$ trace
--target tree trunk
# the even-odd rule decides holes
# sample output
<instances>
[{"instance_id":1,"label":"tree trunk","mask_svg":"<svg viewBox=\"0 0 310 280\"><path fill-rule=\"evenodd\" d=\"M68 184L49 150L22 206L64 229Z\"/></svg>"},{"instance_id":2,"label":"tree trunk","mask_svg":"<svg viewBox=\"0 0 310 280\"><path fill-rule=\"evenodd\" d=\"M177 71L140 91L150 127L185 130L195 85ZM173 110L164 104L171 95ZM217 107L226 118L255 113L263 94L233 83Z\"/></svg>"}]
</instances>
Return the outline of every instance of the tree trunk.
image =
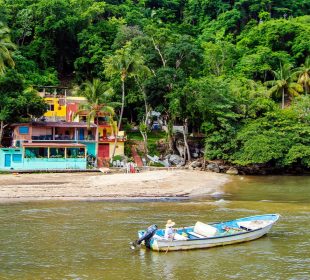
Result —
<instances>
[{"instance_id":1,"label":"tree trunk","mask_svg":"<svg viewBox=\"0 0 310 280\"><path fill-rule=\"evenodd\" d=\"M148 151L148 135L147 137L148 126L147 122L148 122L150 111L148 108L146 101L146 98L145 100L145 107L146 113L144 121L145 131L140 130L140 132L143 138L144 144L144 148L145 154L147 157Z\"/></svg>"},{"instance_id":2,"label":"tree trunk","mask_svg":"<svg viewBox=\"0 0 310 280\"><path fill-rule=\"evenodd\" d=\"M285 92L283 87L282 92L282 109L284 109L285 96Z\"/></svg>"},{"instance_id":3,"label":"tree trunk","mask_svg":"<svg viewBox=\"0 0 310 280\"><path fill-rule=\"evenodd\" d=\"M186 150L184 154L184 158L186 163L186 151L187 153L187 158L189 162L191 159L191 157L189 148L187 140L187 136L186 132L188 129L187 117L184 121L183 126L183 132L184 140L185 150Z\"/></svg>"},{"instance_id":4,"label":"tree trunk","mask_svg":"<svg viewBox=\"0 0 310 280\"><path fill-rule=\"evenodd\" d=\"M4 121L1 121L0 124L0 148L1 146L3 137L4 129L7 125L8 124L4 124Z\"/></svg>"},{"instance_id":5,"label":"tree trunk","mask_svg":"<svg viewBox=\"0 0 310 280\"><path fill-rule=\"evenodd\" d=\"M161 59L163 66L164 67L166 67L166 60L165 60L163 55L159 48L156 44L154 39L152 36L152 41L155 49L158 53Z\"/></svg>"},{"instance_id":6,"label":"tree trunk","mask_svg":"<svg viewBox=\"0 0 310 280\"><path fill-rule=\"evenodd\" d=\"M0 126L0 148L1 146L3 134L3 125L4 127L3 121L1 121Z\"/></svg>"},{"instance_id":7,"label":"tree trunk","mask_svg":"<svg viewBox=\"0 0 310 280\"><path fill-rule=\"evenodd\" d=\"M173 124L172 120L168 120L167 128L168 144L168 148L169 152L174 152L173 143Z\"/></svg>"},{"instance_id":8,"label":"tree trunk","mask_svg":"<svg viewBox=\"0 0 310 280\"><path fill-rule=\"evenodd\" d=\"M148 138L147 134L148 126L148 122L150 111L150 109L147 103L147 99L146 94L144 88L139 81L140 80L136 77L135 76L135 81L139 88L139 89L143 96L145 109L145 113L144 122L143 120L145 130L144 132L141 128L139 129L141 134L143 138L144 146L144 151L146 157L148 153Z\"/></svg>"},{"instance_id":9,"label":"tree trunk","mask_svg":"<svg viewBox=\"0 0 310 280\"><path fill-rule=\"evenodd\" d=\"M140 130L140 132L143 138L144 147L144 151L146 157L148 153L148 143L147 132L145 131Z\"/></svg>"},{"instance_id":10,"label":"tree trunk","mask_svg":"<svg viewBox=\"0 0 310 280\"><path fill-rule=\"evenodd\" d=\"M122 102L121 111L120 113L118 125L115 137L114 145L112 154L110 162L114 161L113 160L113 158L115 154L117 143L117 136L120 130L121 123L122 121L122 117L124 109L125 101L125 82L122 78Z\"/></svg>"}]
</instances>

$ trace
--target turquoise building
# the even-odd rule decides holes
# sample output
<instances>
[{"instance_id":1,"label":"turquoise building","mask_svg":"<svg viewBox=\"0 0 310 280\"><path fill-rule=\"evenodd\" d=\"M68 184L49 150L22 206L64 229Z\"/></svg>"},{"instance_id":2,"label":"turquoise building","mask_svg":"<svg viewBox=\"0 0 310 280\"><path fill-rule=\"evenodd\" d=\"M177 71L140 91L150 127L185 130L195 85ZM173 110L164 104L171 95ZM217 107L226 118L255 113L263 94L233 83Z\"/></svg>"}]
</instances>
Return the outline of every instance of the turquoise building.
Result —
<instances>
[{"instance_id":1,"label":"turquoise building","mask_svg":"<svg viewBox=\"0 0 310 280\"><path fill-rule=\"evenodd\" d=\"M95 166L95 160L97 156L97 126L93 124L88 125L84 122L54 122L39 121L35 122L13 124L12 147L0 149L0 171L25 170L58 170L69 169L86 170L88 164Z\"/></svg>"},{"instance_id":2,"label":"turquoise building","mask_svg":"<svg viewBox=\"0 0 310 280\"><path fill-rule=\"evenodd\" d=\"M18 148L0 148L0 171L42 170L75 169L83 170L87 168L87 150L86 145L82 144L71 143L65 144L61 143L24 143L22 147Z\"/></svg>"}]
</instances>

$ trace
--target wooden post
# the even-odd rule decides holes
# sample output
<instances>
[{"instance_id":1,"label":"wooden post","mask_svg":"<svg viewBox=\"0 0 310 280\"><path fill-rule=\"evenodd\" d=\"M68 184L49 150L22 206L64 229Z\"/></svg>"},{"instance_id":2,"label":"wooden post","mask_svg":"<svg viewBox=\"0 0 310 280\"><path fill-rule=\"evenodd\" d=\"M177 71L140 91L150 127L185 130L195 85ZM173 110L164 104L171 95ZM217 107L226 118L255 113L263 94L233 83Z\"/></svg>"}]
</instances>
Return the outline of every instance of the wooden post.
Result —
<instances>
[{"instance_id":1,"label":"wooden post","mask_svg":"<svg viewBox=\"0 0 310 280\"><path fill-rule=\"evenodd\" d=\"M99 152L99 127L100 126L96 125L95 134L95 138L96 142L95 147L95 156L96 154L95 161L95 167L97 167L98 156ZM87 150L86 151L87 153Z\"/></svg>"},{"instance_id":2,"label":"wooden post","mask_svg":"<svg viewBox=\"0 0 310 280\"><path fill-rule=\"evenodd\" d=\"M67 122L67 91L65 88L65 119Z\"/></svg>"}]
</instances>

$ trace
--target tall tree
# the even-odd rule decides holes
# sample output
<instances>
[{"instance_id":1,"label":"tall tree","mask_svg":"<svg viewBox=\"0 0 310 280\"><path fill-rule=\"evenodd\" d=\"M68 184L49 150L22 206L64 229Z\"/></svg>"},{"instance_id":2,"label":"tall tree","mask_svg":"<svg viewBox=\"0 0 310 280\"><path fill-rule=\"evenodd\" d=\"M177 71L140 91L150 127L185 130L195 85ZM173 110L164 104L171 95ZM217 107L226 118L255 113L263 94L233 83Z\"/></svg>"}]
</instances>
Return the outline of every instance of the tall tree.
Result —
<instances>
[{"instance_id":1,"label":"tall tree","mask_svg":"<svg viewBox=\"0 0 310 280\"><path fill-rule=\"evenodd\" d=\"M8 28L4 26L4 24L0 22L0 75L3 75L7 66L14 67L15 64L12 57L12 52L15 48L15 46L11 41L9 34L9 30Z\"/></svg>"},{"instance_id":2,"label":"tall tree","mask_svg":"<svg viewBox=\"0 0 310 280\"><path fill-rule=\"evenodd\" d=\"M148 153L148 132L149 130L148 125L148 121L150 117L151 111L151 107L149 103L148 102L146 90L144 81L148 79L151 75L151 71L147 66L141 65L140 70L139 72L134 75L134 78L136 83L143 98L145 110L145 113L140 123L139 128L141 134L143 138L145 155L149 154Z\"/></svg>"},{"instance_id":3,"label":"tall tree","mask_svg":"<svg viewBox=\"0 0 310 280\"><path fill-rule=\"evenodd\" d=\"M21 75L14 70L9 70L4 76L0 77L0 146L1 144L2 136L5 128L12 122L26 121L40 117L46 112L47 106L43 99L38 95L36 91L31 88L27 88L25 85Z\"/></svg>"},{"instance_id":4,"label":"tall tree","mask_svg":"<svg viewBox=\"0 0 310 280\"><path fill-rule=\"evenodd\" d=\"M120 130L124 110L125 102L125 82L127 78L132 76L139 72L144 63L142 56L137 53L132 51L130 43L127 43L123 48L116 51L115 54L103 59L104 68L104 72L107 77L111 78L116 77L120 78L121 82L122 94L121 109L119 117L117 129L117 134ZM115 153L117 141L117 135L115 135L115 143L111 159L113 159Z\"/></svg>"},{"instance_id":5,"label":"tall tree","mask_svg":"<svg viewBox=\"0 0 310 280\"><path fill-rule=\"evenodd\" d=\"M280 66L279 70L275 71L273 71L274 79L275 80L265 82L266 85L272 87L268 90L270 94L276 96L274 97L282 96L282 109L284 109L285 103L285 97L287 96L289 97L298 96L301 91L302 93L302 89L301 85L293 81L293 76L292 67L291 65L286 63L285 65L280 64Z\"/></svg>"}]
</instances>

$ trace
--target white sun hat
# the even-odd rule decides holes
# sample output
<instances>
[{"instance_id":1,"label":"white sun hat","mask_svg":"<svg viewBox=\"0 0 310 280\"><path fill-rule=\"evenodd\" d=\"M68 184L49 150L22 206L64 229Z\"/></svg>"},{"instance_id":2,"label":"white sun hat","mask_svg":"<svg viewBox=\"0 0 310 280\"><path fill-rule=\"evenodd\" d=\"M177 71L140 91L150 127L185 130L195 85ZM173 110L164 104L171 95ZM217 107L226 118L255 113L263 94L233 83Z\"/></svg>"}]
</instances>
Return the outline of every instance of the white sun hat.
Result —
<instances>
[{"instance_id":1,"label":"white sun hat","mask_svg":"<svg viewBox=\"0 0 310 280\"><path fill-rule=\"evenodd\" d=\"M174 223L173 221L169 219L166 224L166 227L173 227L175 225L175 221Z\"/></svg>"}]
</instances>

